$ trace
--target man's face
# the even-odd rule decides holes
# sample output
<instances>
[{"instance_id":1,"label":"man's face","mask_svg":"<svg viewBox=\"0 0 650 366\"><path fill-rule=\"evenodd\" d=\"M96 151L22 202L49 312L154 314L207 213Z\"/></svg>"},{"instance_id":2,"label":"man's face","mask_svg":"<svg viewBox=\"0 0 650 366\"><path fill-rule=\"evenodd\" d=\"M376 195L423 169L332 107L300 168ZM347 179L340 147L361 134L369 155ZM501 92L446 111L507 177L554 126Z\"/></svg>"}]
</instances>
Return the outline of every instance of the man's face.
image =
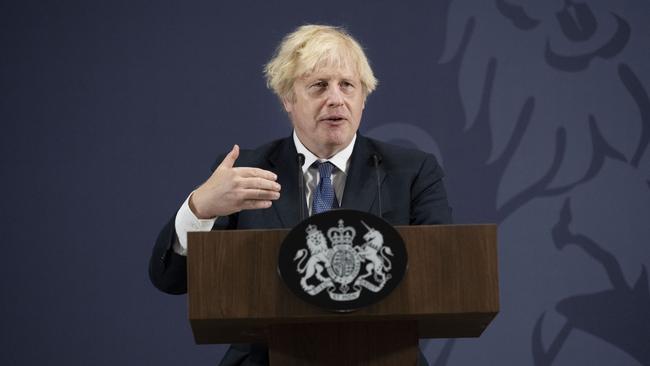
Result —
<instances>
[{"instance_id":1,"label":"man's face","mask_svg":"<svg viewBox=\"0 0 650 366\"><path fill-rule=\"evenodd\" d=\"M351 141L359 126L365 101L365 95L359 77L350 66L335 67L329 66L318 67L314 72L297 79L294 83L293 90L295 96L293 100L284 99L283 104L291 119L295 130L301 142L313 153L321 158L329 158L347 146ZM344 65L351 65L349 61Z\"/></svg>"}]
</instances>

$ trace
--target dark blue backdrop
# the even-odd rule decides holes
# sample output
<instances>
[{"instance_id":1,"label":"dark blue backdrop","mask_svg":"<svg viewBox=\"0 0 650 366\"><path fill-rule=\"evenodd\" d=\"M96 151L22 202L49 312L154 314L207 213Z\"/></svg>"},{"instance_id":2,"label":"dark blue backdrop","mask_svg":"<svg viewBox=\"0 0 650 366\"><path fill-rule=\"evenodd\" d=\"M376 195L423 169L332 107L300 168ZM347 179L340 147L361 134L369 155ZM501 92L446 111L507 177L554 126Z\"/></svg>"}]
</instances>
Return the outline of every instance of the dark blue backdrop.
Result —
<instances>
[{"instance_id":1,"label":"dark blue backdrop","mask_svg":"<svg viewBox=\"0 0 650 366\"><path fill-rule=\"evenodd\" d=\"M650 365L650 297L646 267L650 262L650 54L648 50L650 3L635 1L595 1L453 0L408 2L380 1L242 1L236 2L100 1L4 1L0 3L0 102L2 178L0 233L2 239L0 365L71 364L215 364L225 347L194 345L186 317L186 297L161 294L149 284L146 271L149 252L160 227L175 211L190 190L206 178L214 157L236 143L248 148L290 133L289 124L274 96L265 87L261 69L284 34L304 23L323 23L346 26L365 46L381 85L368 101L361 130L368 135L433 152L442 159L457 223L499 222L502 312L481 339L423 341L424 352L434 365L515 364L556 365L595 364Z\"/></svg>"}]
</instances>

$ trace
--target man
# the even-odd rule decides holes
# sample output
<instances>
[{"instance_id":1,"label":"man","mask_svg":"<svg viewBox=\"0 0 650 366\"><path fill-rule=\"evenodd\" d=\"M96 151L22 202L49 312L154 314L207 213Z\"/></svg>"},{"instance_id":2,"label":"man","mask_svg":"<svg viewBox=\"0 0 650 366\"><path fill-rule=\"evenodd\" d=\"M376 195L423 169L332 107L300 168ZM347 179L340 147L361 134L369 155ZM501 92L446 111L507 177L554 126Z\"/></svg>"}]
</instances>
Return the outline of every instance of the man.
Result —
<instances>
[{"instance_id":1,"label":"man","mask_svg":"<svg viewBox=\"0 0 650 366\"><path fill-rule=\"evenodd\" d=\"M186 293L186 264L187 232L220 229L291 228L300 221L300 204L311 214L338 207L378 213L378 195L382 194L382 217L393 225L444 224L451 223L451 213L442 179L443 173L433 156L416 150L405 149L365 138L357 133L367 97L375 89L377 82L361 46L341 28L307 24L286 36L265 70L268 85L278 96L292 123L294 130L292 137L275 141L251 151L241 151L237 145L218 163L212 174L201 186L191 193L176 215L162 230L155 245L150 263L150 277L155 286L170 294ZM220 365L268 365L268 355L265 345L232 345ZM298 168L297 156L300 152L306 158L302 168L306 189L305 201L297 202ZM382 183L380 193L376 183L377 172Z\"/></svg>"}]
</instances>

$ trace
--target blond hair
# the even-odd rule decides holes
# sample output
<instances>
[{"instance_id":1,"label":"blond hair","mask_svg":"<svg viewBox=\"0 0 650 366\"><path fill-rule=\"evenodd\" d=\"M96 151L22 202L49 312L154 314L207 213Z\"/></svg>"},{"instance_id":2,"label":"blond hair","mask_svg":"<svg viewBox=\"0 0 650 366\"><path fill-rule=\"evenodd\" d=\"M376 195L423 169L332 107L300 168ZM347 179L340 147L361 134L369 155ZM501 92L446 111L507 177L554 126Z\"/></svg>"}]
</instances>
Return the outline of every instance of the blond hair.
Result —
<instances>
[{"instance_id":1,"label":"blond hair","mask_svg":"<svg viewBox=\"0 0 650 366\"><path fill-rule=\"evenodd\" d=\"M268 87L281 99L286 98L293 100L293 85L296 79L315 71L318 67L327 65L332 66L351 66L360 78L364 95L369 95L376 87L378 82L374 75L361 46L345 29L339 27L320 25L304 25L299 27L293 32L285 36L272 58L265 67L264 71ZM354 65L345 65L346 60L351 60Z\"/></svg>"}]
</instances>

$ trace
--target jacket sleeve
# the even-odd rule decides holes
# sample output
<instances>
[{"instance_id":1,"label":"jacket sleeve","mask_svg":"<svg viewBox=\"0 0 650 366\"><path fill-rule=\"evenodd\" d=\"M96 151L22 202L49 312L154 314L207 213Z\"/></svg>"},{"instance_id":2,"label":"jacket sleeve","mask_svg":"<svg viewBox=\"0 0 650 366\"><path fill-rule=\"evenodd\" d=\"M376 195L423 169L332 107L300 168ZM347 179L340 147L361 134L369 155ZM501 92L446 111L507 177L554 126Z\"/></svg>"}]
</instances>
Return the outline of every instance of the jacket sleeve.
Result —
<instances>
[{"instance_id":1,"label":"jacket sleeve","mask_svg":"<svg viewBox=\"0 0 650 366\"><path fill-rule=\"evenodd\" d=\"M178 240L175 228L175 215L161 230L155 243L151 256L149 264L149 276L151 281L155 287L164 292L171 294L183 294L187 292L187 260L186 256L177 254L173 249L174 241ZM226 229L235 229L239 214L232 215L218 218L211 230Z\"/></svg>"},{"instance_id":2,"label":"jacket sleeve","mask_svg":"<svg viewBox=\"0 0 650 366\"><path fill-rule=\"evenodd\" d=\"M173 249L174 242L178 240L175 228L175 214L162 229L158 236L153 249L149 263L149 276L152 283L155 287L164 292L171 294L183 294L187 292L187 257L177 254ZM212 229L225 228L232 228L232 217L220 217L215 223ZM222 155L216 160L211 169L213 173L225 155Z\"/></svg>"},{"instance_id":3,"label":"jacket sleeve","mask_svg":"<svg viewBox=\"0 0 650 366\"><path fill-rule=\"evenodd\" d=\"M164 292L172 294L182 294L187 292L186 257L178 254L172 249L174 240L177 240L174 225L174 218L172 218L162 229L155 243L149 263L149 277L154 286Z\"/></svg>"}]
</instances>

